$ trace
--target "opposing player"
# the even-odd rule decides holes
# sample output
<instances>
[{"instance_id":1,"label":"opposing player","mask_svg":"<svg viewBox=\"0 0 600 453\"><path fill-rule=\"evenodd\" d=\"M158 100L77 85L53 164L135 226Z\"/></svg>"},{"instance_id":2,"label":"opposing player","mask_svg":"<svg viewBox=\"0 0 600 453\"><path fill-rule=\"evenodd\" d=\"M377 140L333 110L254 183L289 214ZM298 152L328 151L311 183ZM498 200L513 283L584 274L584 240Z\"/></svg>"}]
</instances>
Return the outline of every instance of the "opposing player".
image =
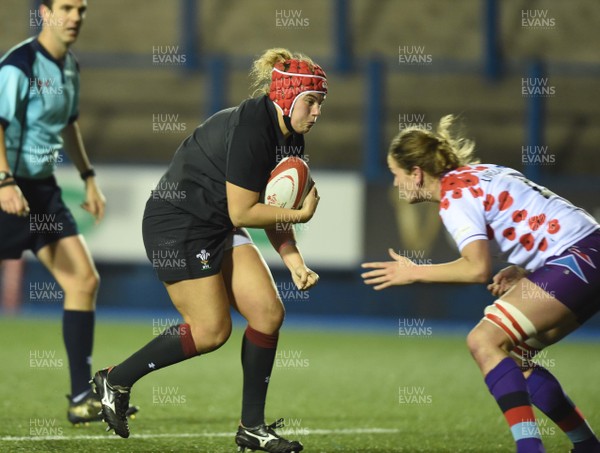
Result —
<instances>
[{"instance_id":1,"label":"opposing player","mask_svg":"<svg viewBox=\"0 0 600 453\"><path fill-rule=\"evenodd\" d=\"M230 305L248 321L242 344L243 391L241 422L235 438L238 448L274 452L297 452L303 449L301 442L285 440L273 430L281 424L265 425L264 410L267 390L274 361L280 328L284 318L284 309L269 270L244 227L264 228L272 245L280 254L298 288L305 291L317 283L319 276L307 267L295 241L293 229L287 227L283 233L275 226L286 219L294 219L294 223L304 223L311 219L317 207L318 197L314 187L298 211L266 205L260 202L260 193L265 187L271 171L281 159L293 154L303 156L304 135L310 131L321 114L321 105L327 93L326 76L322 69L307 57L284 49L270 49L254 62L251 74L256 90L253 97L232 108L216 113L197 128L178 148L168 169L147 202L143 223L143 236L147 254L174 305L183 317L184 323L169 328L119 365L97 372L94 381L102 400L105 419L120 437L129 437L129 427L124 415L132 385L147 373L217 349L227 341L231 331Z\"/></svg>"},{"instance_id":2,"label":"opposing player","mask_svg":"<svg viewBox=\"0 0 600 453\"><path fill-rule=\"evenodd\" d=\"M507 420L519 452L544 452L532 405L536 406L559 426L574 444L573 453L600 452L600 444L581 413L566 395L556 378L547 370L531 361L537 352L561 339L577 328L598 311L600 304L600 226L590 215L549 190L530 181L516 170L496 165L480 164L474 159L472 142L453 138L449 131L453 118L447 115L440 122L437 133L415 128L404 129L392 141L388 155L388 164L401 195L412 203L427 201L439 203L441 220L458 245L461 257L454 261L435 265L418 265L390 250L393 261L366 263L362 267L372 270L363 273L364 282L379 291L390 286L423 282L486 283L491 275L491 256L497 253L512 265L496 274L488 288L499 299L485 309L485 317L468 335L467 344L484 377L487 385Z\"/></svg>"},{"instance_id":3,"label":"opposing player","mask_svg":"<svg viewBox=\"0 0 600 453\"><path fill-rule=\"evenodd\" d=\"M95 180L95 174L85 151L77 120L79 112L79 72L77 63L69 48L76 41L84 21L87 5L86 0L43 0L39 10L43 25L40 34L17 45L0 60L0 188L0 259L17 259L26 250L31 250L54 277L64 292L63 335L68 357L71 382L67 417L73 424L99 420L100 402L89 386L94 328L94 313L99 277L83 237L79 234L73 217L61 198L61 192L53 174L63 143L62 133L66 140L65 149L80 173L85 185L85 202L81 205L99 222L104 215L105 199Z\"/></svg>"}]
</instances>

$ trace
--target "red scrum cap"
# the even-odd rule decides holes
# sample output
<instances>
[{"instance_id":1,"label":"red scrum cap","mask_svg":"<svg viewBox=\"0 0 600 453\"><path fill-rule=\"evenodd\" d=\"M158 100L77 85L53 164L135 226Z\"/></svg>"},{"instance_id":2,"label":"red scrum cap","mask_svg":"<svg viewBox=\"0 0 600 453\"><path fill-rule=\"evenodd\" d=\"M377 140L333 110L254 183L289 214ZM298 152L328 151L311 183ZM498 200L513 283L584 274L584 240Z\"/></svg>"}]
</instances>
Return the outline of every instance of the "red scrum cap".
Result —
<instances>
[{"instance_id":1,"label":"red scrum cap","mask_svg":"<svg viewBox=\"0 0 600 453\"><path fill-rule=\"evenodd\" d=\"M311 92L316 93L327 94L327 86L326 75L320 66L315 64L312 69L307 62L294 59L276 63L272 71L272 81L269 96L274 103L281 108L284 116L291 116L296 101L300 95ZM287 65L287 71L284 69Z\"/></svg>"}]
</instances>

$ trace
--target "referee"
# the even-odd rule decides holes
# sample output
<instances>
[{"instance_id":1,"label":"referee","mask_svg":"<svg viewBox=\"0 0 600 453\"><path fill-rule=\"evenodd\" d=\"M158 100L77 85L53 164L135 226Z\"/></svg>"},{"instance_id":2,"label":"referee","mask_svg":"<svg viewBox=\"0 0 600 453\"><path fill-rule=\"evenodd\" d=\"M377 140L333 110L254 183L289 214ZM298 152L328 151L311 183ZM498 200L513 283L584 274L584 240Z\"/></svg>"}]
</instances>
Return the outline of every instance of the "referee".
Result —
<instances>
[{"instance_id":1,"label":"referee","mask_svg":"<svg viewBox=\"0 0 600 453\"><path fill-rule=\"evenodd\" d=\"M85 201L81 206L99 222L104 215L105 199L96 182L95 175L85 150L77 121L79 110L79 71L77 63L69 48L76 41L83 23L87 6L86 0L43 0L39 10L43 24L40 34L13 47L0 61L0 259L19 259L25 250L31 250L54 277L64 292L63 337L68 357L71 385L67 417L74 424L98 420L100 407L97 397L90 389L91 356L93 343L95 302L99 283L99 276L83 238L79 233L72 215L64 203L53 173L63 147L63 136L66 143L65 149L80 173L85 185Z\"/></svg>"}]
</instances>

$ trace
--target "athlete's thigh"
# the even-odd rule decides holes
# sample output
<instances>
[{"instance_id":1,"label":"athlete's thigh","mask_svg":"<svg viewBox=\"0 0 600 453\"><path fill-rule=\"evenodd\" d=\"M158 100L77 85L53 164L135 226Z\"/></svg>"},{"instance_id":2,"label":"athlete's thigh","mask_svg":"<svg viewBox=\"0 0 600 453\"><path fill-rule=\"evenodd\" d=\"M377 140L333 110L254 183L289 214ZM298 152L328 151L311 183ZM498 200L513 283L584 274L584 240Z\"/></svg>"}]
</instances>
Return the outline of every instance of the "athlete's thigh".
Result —
<instances>
[{"instance_id":1,"label":"athlete's thigh","mask_svg":"<svg viewBox=\"0 0 600 453\"><path fill-rule=\"evenodd\" d=\"M253 244L245 244L231 249L225 252L222 269L225 284L230 295L232 306L249 321L250 326L264 333L274 333L279 327L283 319L284 313L283 305L279 297L274 280L268 267L258 250Z\"/></svg>"},{"instance_id":2,"label":"athlete's thigh","mask_svg":"<svg viewBox=\"0 0 600 453\"><path fill-rule=\"evenodd\" d=\"M62 285L67 283L75 278L94 276L97 272L90 253L84 240L81 234L62 238L43 247L37 252L37 256L40 261L50 272L58 282Z\"/></svg>"},{"instance_id":3,"label":"athlete's thigh","mask_svg":"<svg viewBox=\"0 0 600 453\"><path fill-rule=\"evenodd\" d=\"M501 300L508 303L513 306L519 311L532 323L539 335L545 332L554 332L553 337L561 337L578 327L577 317L567 306L557 299L553 295L531 281L526 277L516 283L514 287L501 297Z\"/></svg>"},{"instance_id":4,"label":"athlete's thigh","mask_svg":"<svg viewBox=\"0 0 600 453\"><path fill-rule=\"evenodd\" d=\"M544 346L549 346L556 343L577 329L582 325L576 321L571 318L563 320L555 327L548 330L544 331L538 333L535 338Z\"/></svg>"},{"instance_id":5,"label":"athlete's thigh","mask_svg":"<svg viewBox=\"0 0 600 453\"><path fill-rule=\"evenodd\" d=\"M229 311L229 300L221 273L212 276L171 282L163 282L173 304L182 316L185 322L191 325L195 336L200 337L228 336L231 328L231 319Z\"/></svg>"}]
</instances>

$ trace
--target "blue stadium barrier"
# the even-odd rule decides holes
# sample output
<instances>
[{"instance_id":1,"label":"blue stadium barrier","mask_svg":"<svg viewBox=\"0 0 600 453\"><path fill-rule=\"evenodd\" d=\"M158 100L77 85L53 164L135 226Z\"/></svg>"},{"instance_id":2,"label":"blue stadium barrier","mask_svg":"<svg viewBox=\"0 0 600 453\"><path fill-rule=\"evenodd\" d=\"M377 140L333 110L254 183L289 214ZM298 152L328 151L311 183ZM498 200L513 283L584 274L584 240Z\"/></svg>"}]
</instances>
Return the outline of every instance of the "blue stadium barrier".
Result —
<instances>
[{"instance_id":1,"label":"blue stadium barrier","mask_svg":"<svg viewBox=\"0 0 600 453\"><path fill-rule=\"evenodd\" d=\"M484 37L483 41L484 45L484 73L488 80L496 80L500 78L501 72L501 58L498 31L498 0L484 0L483 11Z\"/></svg>"},{"instance_id":2,"label":"blue stadium barrier","mask_svg":"<svg viewBox=\"0 0 600 453\"><path fill-rule=\"evenodd\" d=\"M208 116L209 116L227 107L226 91L228 74L227 61L223 55L212 55L208 60L206 65L209 81L207 88L208 90Z\"/></svg>"},{"instance_id":3,"label":"blue stadium barrier","mask_svg":"<svg viewBox=\"0 0 600 453\"><path fill-rule=\"evenodd\" d=\"M350 28L350 13L348 0L337 0L333 3L334 11L334 37L335 67L337 71L343 74L351 72L354 68L354 62L352 44L352 34Z\"/></svg>"},{"instance_id":4,"label":"blue stadium barrier","mask_svg":"<svg viewBox=\"0 0 600 453\"><path fill-rule=\"evenodd\" d=\"M366 72L367 86L365 104L366 108L365 119L366 129L364 139L363 174L368 182L374 182L380 177L384 170L381 159L383 136L384 96L385 76L384 78L385 69L384 64L381 60L374 58L367 63Z\"/></svg>"},{"instance_id":5,"label":"blue stadium barrier","mask_svg":"<svg viewBox=\"0 0 600 453\"><path fill-rule=\"evenodd\" d=\"M534 95L527 98L527 107L526 130L527 135L526 140L527 145L532 147L544 145L545 100L543 96L539 95ZM536 59L529 63L527 77L527 81L540 80L544 77L544 66L542 62ZM535 181L540 180L541 176L540 165L526 165L524 168L524 173L526 177Z\"/></svg>"},{"instance_id":6,"label":"blue stadium barrier","mask_svg":"<svg viewBox=\"0 0 600 453\"><path fill-rule=\"evenodd\" d=\"M195 71L201 68L200 36L198 24L199 0L181 0L180 17L181 22L180 33L181 33L180 40L183 53L186 57L186 62L183 68L187 71Z\"/></svg>"},{"instance_id":7,"label":"blue stadium barrier","mask_svg":"<svg viewBox=\"0 0 600 453\"><path fill-rule=\"evenodd\" d=\"M485 289L485 285L418 284L402 287L397 287L377 292L364 284L360 276L361 268L349 271L319 270L321 279L318 285L309 291L307 297L288 296L285 290L280 293L286 309L286 324L317 329L314 320L319 319L321 328L363 329L368 326L374 330L385 332L398 331L399 320L420 319L428 326L435 325L446 331L453 330L464 333L481 319L485 306L491 304L495 298ZM97 263L98 270L103 279L99 291L97 305L99 313L114 314L118 317L129 312L131 318L167 313L170 319L177 316L163 285L156 277L150 263L140 264L113 264ZM29 302L27 289L30 282L46 281L51 278L47 270L37 261L26 263L28 267L24 284L24 300L21 313L32 316L59 316L63 309L60 301L50 302ZM596 315L585 326L582 332L589 336L600 335L600 316ZM274 280L286 289L291 282L288 271L281 269L273 269Z\"/></svg>"}]
</instances>

